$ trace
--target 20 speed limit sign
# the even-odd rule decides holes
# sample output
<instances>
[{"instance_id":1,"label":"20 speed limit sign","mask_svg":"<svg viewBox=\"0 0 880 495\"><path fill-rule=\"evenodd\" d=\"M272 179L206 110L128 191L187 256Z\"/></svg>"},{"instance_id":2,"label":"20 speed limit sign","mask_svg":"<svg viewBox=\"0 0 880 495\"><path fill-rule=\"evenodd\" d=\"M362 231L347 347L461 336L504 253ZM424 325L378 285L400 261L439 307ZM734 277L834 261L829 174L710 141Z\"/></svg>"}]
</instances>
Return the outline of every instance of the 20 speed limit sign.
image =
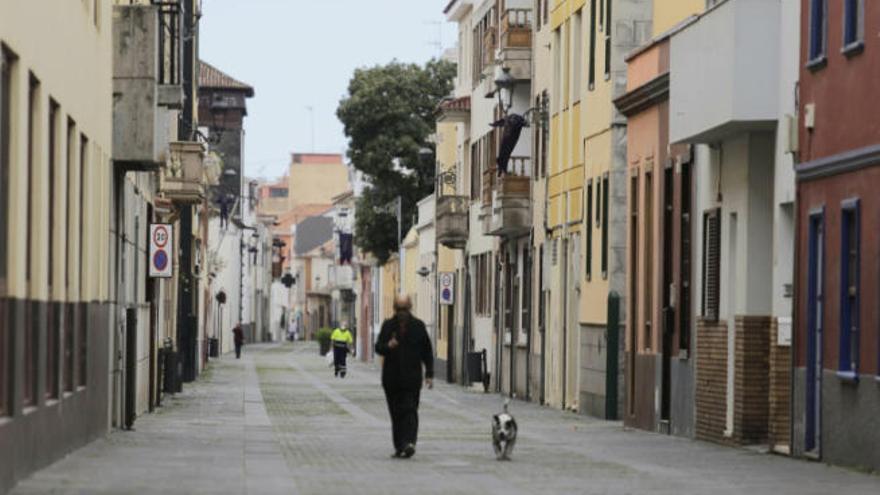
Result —
<instances>
[{"instance_id":1,"label":"20 speed limit sign","mask_svg":"<svg viewBox=\"0 0 880 495\"><path fill-rule=\"evenodd\" d=\"M160 278L168 278L172 277L172 260L171 256L173 243L172 240L172 225L168 224L150 224L149 277Z\"/></svg>"}]
</instances>

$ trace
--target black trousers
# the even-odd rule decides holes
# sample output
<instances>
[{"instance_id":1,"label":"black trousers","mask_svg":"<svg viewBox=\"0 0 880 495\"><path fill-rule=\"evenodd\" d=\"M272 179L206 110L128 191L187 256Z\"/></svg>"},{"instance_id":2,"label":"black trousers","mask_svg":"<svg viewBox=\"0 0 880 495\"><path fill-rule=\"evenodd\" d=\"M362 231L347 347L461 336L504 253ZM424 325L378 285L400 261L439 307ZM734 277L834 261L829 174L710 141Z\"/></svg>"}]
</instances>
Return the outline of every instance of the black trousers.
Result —
<instances>
[{"instance_id":1,"label":"black trousers","mask_svg":"<svg viewBox=\"0 0 880 495\"><path fill-rule=\"evenodd\" d=\"M395 451L401 451L409 444L416 445L418 432L418 409L420 397L420 389L394 389L384 388L392 424L392 437Z\"/></svg>"},{"instance_id":2,"label":"black trousers","mask_svg":"<svg viewBox=\"0 0 880 495\"><path fill-rule=\"evenodd\" d=\"M348 349L346 346L342 346L334 345L333 349L334 357L334 363L335 373L337 374L346 372L346 358L348 353Z\"/></svg>"},{"instance_id":3,"label":"black trousers","mask_svg":"<svg viewBox=\"0 0 880 495\"><path fill-rule=\"evenodd\" d=\"M235 346L235 350L236 358L239 359L241 355L242 345L244 344L240 343L236 343Z\"/></svg>"}]
</instances>

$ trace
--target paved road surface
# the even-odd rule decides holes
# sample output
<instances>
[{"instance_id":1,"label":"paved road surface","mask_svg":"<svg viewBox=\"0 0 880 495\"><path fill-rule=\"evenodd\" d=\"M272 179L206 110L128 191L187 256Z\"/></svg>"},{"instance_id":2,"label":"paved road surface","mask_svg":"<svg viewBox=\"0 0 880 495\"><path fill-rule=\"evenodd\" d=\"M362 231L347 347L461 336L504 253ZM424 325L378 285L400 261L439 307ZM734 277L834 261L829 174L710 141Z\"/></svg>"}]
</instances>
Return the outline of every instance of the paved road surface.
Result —
<instances>
[{"instance_id":1,"label":"paved road surface","mask_svg":"<svg viewBox=\"0 0 880 495\"><path fill-rule=\"evenodd\" d=\"M880 494L880 478L825 465L622 428L620 423L605 422L515 401L510 407L520 426L520 437L511 462L495 461L489 439L489 417L501 407L501 398L442 384L422 394L421 427L417 456L409 461L389 458L392 451L386 405L375 366L354 365L348 378L337 380L311 344L249 347L240 361L227 357L215 363L199 382L169 401L156 413L138 419L135 432L117 432L80 450L19 484L14 493L111 494L134 493L192 494L196 493L247 494L463 494L576 493L599 494L768 494L777 495Z\"/></svg>"}]
</instances>

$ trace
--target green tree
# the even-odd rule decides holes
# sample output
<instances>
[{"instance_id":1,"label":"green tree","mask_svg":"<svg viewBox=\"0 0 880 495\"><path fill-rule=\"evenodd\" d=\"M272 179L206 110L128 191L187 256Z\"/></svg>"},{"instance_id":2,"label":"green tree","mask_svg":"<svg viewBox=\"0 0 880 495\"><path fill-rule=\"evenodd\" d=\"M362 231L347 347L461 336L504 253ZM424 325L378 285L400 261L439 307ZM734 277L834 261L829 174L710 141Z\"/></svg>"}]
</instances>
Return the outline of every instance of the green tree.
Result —
<instances>
[{"instance_id":1,"label":"green tree","mask_svg":"<svg viewBox=\"0 0 880 495\"><path fill-rule=\"evenodd\" d=\"M396 217L393 212L381 210L398 196L402 198L403 233L407 232L415 217L417 201L432 193L434 185L434 145L427 140L435 130L435 110L440 100L451 93L456 72L455 65L447 61L433 60L422 66L394 61L386 65L356 70L348 86L348 94L340 103L336 113L349 140L348 157L354 167L364 173L370 185L358 202L355 223L355 241L360 247L374 255L382 264L398 249ZM425 156L421 151L427 149L431 151L431 156Z\"/></svg>"}]
</instances>

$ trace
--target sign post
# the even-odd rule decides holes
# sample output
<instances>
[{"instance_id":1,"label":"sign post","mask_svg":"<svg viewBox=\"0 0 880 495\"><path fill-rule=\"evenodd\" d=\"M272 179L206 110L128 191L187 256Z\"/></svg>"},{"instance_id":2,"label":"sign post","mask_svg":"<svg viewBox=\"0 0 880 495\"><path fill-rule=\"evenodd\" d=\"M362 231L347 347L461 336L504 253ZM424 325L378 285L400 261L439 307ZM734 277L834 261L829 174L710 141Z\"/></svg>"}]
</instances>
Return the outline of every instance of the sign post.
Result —
<instances>
[{"instance_id":1,"label":"sign post","mask_svg":"<svg viewBox=\"0 0 880 495\"><path fill-rule=\"evenodd\" d=\"M171 278L173 273L172 268L173 264L172 260L173 234L172 224L150 224L149 266L149 276L152 278Z\"/></svg>"},{"instance_id":2,"label":"sign post","mask_svg":"<svg viewBox=\"0 0 880 495\"><path fill-rule=\"evenodd\" d=\"M443 272L439 274L439 301L441 305L453 305L455 297L454 278L454 273L448 272Z\"/></svg>"}]
</instances>

